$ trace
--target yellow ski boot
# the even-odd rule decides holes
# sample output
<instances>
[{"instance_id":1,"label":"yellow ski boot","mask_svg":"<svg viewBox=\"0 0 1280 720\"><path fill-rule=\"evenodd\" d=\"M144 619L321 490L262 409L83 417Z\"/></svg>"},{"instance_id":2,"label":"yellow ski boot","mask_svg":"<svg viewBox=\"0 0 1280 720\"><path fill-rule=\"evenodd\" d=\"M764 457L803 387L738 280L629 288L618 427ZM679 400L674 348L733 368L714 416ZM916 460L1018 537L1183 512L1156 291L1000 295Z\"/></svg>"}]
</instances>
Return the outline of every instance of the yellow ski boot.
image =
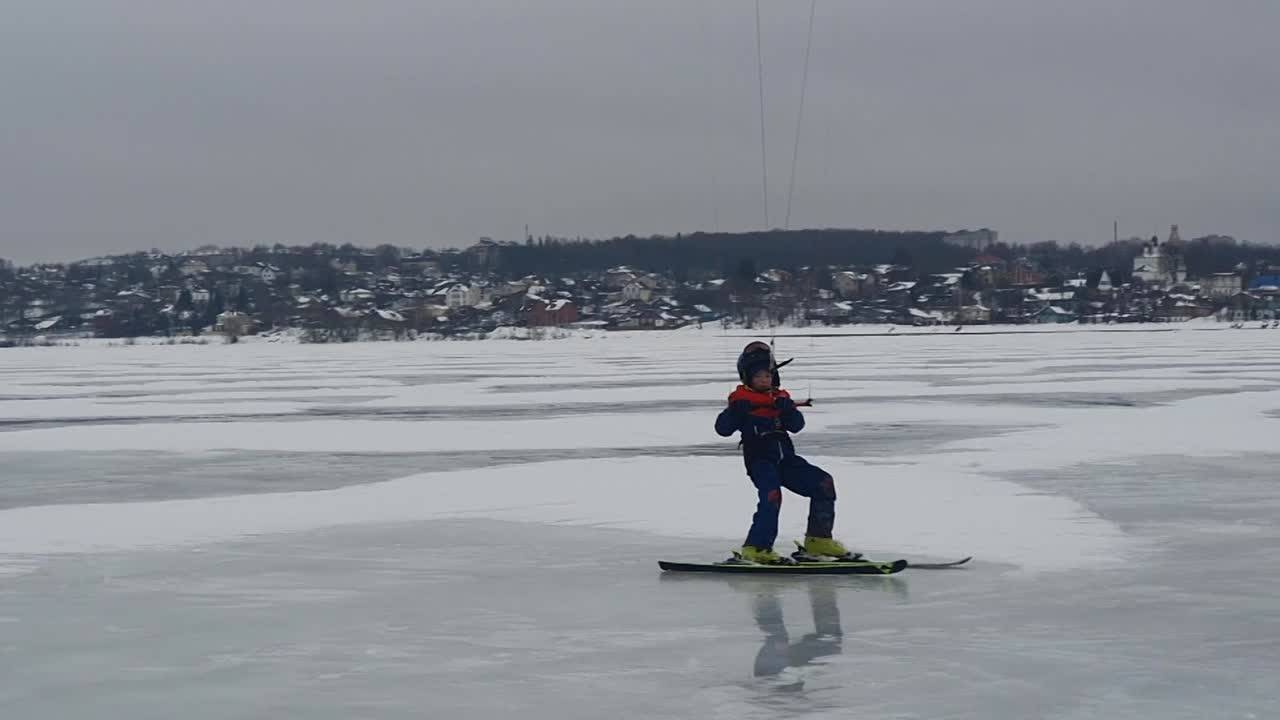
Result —
<instances>
[{"instance_id":1,"label":"yellow ski boot","mask_svg":"<svg viewBox=\"0 0 1280 720\"><path fill-rule=\"evenodd\" d=\"M745 545L735 554L741 559L750 562L760 564L782 564L787 561L770 548L757 548L749 545Z\"/></svg>"},{"instance_id":2,"label":"yellow ski boot","mask_svg":"<svg viewBox=\"0 0 1280 720\"><path fill-rule=\"evenodd\" d=\"M851 551L838 541L829 537L819 537L807 536L803 544L797 543L802 554L808 558L825 560L830 559L842 561L855 561L861 559L863 554Z\"/></svg>"}]
</instances>

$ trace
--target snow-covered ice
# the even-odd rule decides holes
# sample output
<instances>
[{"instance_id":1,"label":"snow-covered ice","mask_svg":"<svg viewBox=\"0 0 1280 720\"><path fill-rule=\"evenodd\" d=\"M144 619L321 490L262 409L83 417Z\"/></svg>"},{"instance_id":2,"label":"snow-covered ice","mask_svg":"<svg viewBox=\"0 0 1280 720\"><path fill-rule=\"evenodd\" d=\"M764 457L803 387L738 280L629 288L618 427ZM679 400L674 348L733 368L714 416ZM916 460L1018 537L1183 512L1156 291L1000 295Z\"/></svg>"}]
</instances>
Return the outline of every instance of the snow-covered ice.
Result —
<instances>
[{"instance_id":1,"label":"snow-covered ice","mask_svg":"<svg viewBox=\"0 0 1280 720\"><path fill-rule=\"evenodd\" d=\"M1266 717L1280 693L1266 668L1279 666L1280 502L1280 336L1190 325L1170 332L1057 332L778 337L779 355L799 358L782 373L793 394L816 398L797 449L838 478L837 534L871 555L932 559L977 556L965 571L911 571L892 578L718 579L660 577L657 558L715 559L742 540L755 499L733 442L714 435L711 422L734 382L733 360L749 337L717 331L610 334L543 342L429 342L310 346L278 343L13 349L0 351L0 684L0 717L171 717L177 705L193 717L878 717ZM782 544L803 530L805 499L784 499Z\"/></svg>"}]
</instances>

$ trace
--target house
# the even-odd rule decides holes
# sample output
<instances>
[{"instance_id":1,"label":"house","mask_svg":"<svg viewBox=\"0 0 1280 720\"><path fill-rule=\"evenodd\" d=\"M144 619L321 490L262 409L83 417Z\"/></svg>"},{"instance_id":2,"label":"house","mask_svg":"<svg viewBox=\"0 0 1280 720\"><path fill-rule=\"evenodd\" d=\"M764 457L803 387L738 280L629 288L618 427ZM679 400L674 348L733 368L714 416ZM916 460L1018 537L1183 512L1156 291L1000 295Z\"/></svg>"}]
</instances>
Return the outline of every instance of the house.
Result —
<instances>
[{"instance_id":1,"label":"house","mask_svg":"<svg viewBox=\"0 0 1280 720\"><path fill-rule=\"evenodd\" d=\"M851 320L853 313L853 304L847 301L838 301L821 303L805 308L805 319L809 321L817 321L829 324L847 323Z\"/></svg>"},{"instance_id":2,"label":"house","mask_svg":"<svg viewBox=\"0 0 1280 720\"><path fill-rule=\"evenodd\" d=\"M603 283L605 288L609 290L616 291L620 290L636 279L639 274L624 265L606 270Z\"/></svg>"},{"instance_id":3,"label":"house","mask_svg":"<svg viewBox=\"0 0 1280 720\"><path fill-rule=\"evenodd\" d=\"M255 333L257 321L250 316L239 312L229 311L217 316L214 327L215 332L222 332L230 336L241 336Z\"/></svg>"},{"instance_id":4,"label":"house","mask_svg":"<svg viewBox=\"0 0 1280 720\"><path fill-rule=\"evenodd\" d=\"M408 321L401 313L388 309L375 309L368 314L366 320L369 328L375 331L389 332L393 334L396 339L400 339L408 329Z\"/></svg>"},{"instance_id":5,"label":"house","mask_svg":"<svg viewBox=\"0 0 1280 720\"><path fill-rule=\"evenodd\" d=\"M281 270L273 265L257 262L254 267L256 275L266 284L274 284L276 280L281 274Z\"/></svg>"},{"instance_id":6,"label":"house","mask_svg":"<svg viewBox=\"0 0 1280 720\"><path fill-rule=\"evenodd\" d=\"M452 283L444 290L443 295L445 299L446 306L452 309L463 307L471 307L479 303L479 293L478 288L461 283Z\"/></svg>"},{"instance_id":7,"label":"house","mask_svg":"<svg viewBox=\"0 0 1280 720\"><path fill-rule=\"evenodd\" d=\"M1075 313L1064 309L1056 305L1048 305L1038 312L1035 316L1035 322L1044 324L1067 323L1075 322L1078 319Z\"/></svg>"},{"instance_id":8,"label":"house","mask_svg":"<svg viewBox=\"0 0 1280 720\"><path fill-rule=\"evenodd\" d=\"M984 254L974 259L971 269L973 276L982 287L995 287L1001 283L1007 275L1007 264L1004 259L994 255Z\"/></svg>"},{"instance_id":9,"label":"house","mask_svg":"<svg viewBox=\"0 0 1280 720\"><path fill-rule=\"evenodd\" d=\"M648 302L652 296L652 289L644 283L638 280L632 280L623 286L621 292L623 301L628 301L637 300L643 302Z\"/></svg>"},{"instance_id":10,"label":"house","mask_svg":"<svg viewBox=\"0 0 1280 720\"><path fill-rule=\"evenodd\" d=\"M1039 271L1034 261L1025 257L1016 259L1009 273L1009 283L1016 286L1032 286L1044 283L1044 274Z\"/></svg>"},{"instance_id":11,"label":"house","mask_svg":"<svg viewBox=\"0 0 1280 720\"><path fill-rule=\"evenodd\" d=\"M874 296L878 284L875 276L869 273L849 271L839 271L832 274L832 286L835 292L842 298L858 298Z\"/></svg>"},{"instance_id":12,"label":"house","mask_svg":"<svg viewBox=\"0 0 1280 720\"><path fill-rule=\"evenodd\" d=\"M1056 302L1071 301L1075 299L1075 291L1069 291L1040 289L1026 290L1025 299L1044 302Z\"/></svg>"},{"instance_id":13,"label":"house","mask_svg":"<svg viewBox=\"0 0 1280 720\"><path fill-rule=\"evenodd\" d=\"M912 307L908 307L902 317L902 321L906 324L918 326L923 326L938 325L942 323L942 318L938 313L925 311Z\"/></svg>"},{"instance_id":14,"label":"house","mask_svg":"<svg viewBox=\"0 0 1280 720\"><path fill-rule=\"evenodd\" d=\"M668 312L651 307L642 307L625 315L614 319L612 327L621 330L641 329L648 330L677 328L685 325L685 320Z\"/></svg>"},{"instance_id":15,"label":"house","mask_svg":"<svg viewBox=\"0 0 1280 720\"><path fill-rule=\"evenodd\" d=\"M882 292L882 295L890 304L905 307L911 304L917 285L916 281L899 281L885 287Z\"/></svg>"},{"instance_id":16,"label":"house","mask_svg":"<svg viewBox=\"0 0 1280 720\"><path fill-rule=\"evenodd\" d=\"M1162 309L1162 314L1171 321L1185 321L1212 314L1212 310L1208 308L1203 308L1195 302L1184 300L1176 300L1172 305Z\"/></svg>"},{"instance_id":17,"label":"house","mask_svg":"<svg viewBox=\"0 0 1280 720\"><path fill-rule=\"evenodd\" d=\"M541 298L529 297L521 311L521 317L529 327L553 326L557 327L569 325L578 322L579 316L577 306L573 301L565 299L545 300Z\"/></svg>"},{"instance_id":18,"label":"house","mask_svg":"<svg viewBox=\"0 0 1280 720\"><path fill-rule=\"evenodd\" d=\"M1113 285L1108 272L1104 269L1101 274L1097 288L1098 291L1104 293L1110 293L1113 289Z\"/></svg>"},{"instance_id":19,"label":"house","mask_svg":"<svg viewBox=\"0 0 1280 720\"><path fill-rule=\"evenodd\" d=\"M201 260L196 260L192 259L184 262L179 266L179 273L184 276L191 277L200 275L209 272L209 268L208 264Z\"/></svg>"},{"instance_id":20,"label":"house","mask_svg":"<svg viewBox=\"0 0 1280 720\"><path fill-rule=\"evenodd\" d=\"M36 323L33 327L34 330L38 332L47 332L55 329L59 327L63 320L63 316L55 316Z\"/></svg>"},{"instance_id":21,"label":"house","mask_svg":"<svg viewBox=\"0 0 1280 720\"><path fill-rule=\"evenodd\" d=\"M1243 277L1238 273L1215 273L1207 277L1202 278L1200 285L1202 295L1216 299L1228 299L1243 288Z\"/></svg>"},{"instance_id":22,"label":"house","mask_svg":"<svg viewBox=\"0 0 1280 720\"><path fill-rule=\"evenodd\" d=\"M354 288L356 289L344 290L339 293L339 299L345 303L351 303L372 302L375 298L375 293L367 289L361 288Z\"/></svg>"},{"instance_id":23,"label":"house","mask_svg":"<svg viewBox=\"0 0 1280 720\"><path fill-rule=\"evenodd\" d=\"M1257 291L1275 293L1280 287L1280 275L1260 275L1251 282L1249 287L1251 291Z\"/></svg>"},{"instance_id":24,"label":"house","mask_svg":"<svg viewBox=\"0 0 1280 720\"><path fill-rule=\"evenodd\" d=\"M970 324L985 324L991 322L991 309L980 304L972 305L963 306L955 313L955 321L959 323Z\"/></svg>"}]
</instances>

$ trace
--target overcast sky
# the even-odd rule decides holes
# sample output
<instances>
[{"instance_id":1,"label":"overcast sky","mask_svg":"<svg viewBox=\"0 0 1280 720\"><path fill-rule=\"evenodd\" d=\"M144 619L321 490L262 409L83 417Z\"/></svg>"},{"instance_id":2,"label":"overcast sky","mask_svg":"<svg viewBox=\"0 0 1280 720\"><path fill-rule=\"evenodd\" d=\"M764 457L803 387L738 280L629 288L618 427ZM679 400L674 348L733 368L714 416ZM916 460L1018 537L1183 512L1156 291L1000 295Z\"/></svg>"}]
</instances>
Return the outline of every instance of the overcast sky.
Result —
<instances>
[{"instance_id":1,"label":"overcast sky","mask_svg":"<svg viewBox=\"0 0 1280 720\"><path fill-rule=\"evenodd\" d=\"M482 236L521 240L525 223L535 235L602 236L761 228L763 218L754 0L363 0L0 0L0 256L27 263L153 248L317 242L462 247ZM990 226L1008 240L1107 241L1117 219L1122 235L1161 233L1179 222L1184 237L1219 232L1258 242L1280 241L1280 3L1275 0L1076 0L1050 3L1021 0L819 0L790 227L938 229ZM799 102L809 2L764 0L762 13L770 226L782 227Z\"/></svg>"}]
</instances>

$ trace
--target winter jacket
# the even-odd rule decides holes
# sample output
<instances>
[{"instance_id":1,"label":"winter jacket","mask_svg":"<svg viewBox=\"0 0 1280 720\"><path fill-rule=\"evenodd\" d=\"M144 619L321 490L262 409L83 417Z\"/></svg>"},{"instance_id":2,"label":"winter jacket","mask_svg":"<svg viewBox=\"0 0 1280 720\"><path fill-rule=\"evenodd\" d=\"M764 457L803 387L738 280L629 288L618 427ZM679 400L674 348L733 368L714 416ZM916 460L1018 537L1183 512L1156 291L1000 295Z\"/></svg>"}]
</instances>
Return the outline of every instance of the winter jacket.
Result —
<instances>
[{"instance_id":1,"label":"winter jacket","mask_svg":"<svg viewBox=\"0 0 1280 720\"><path fill-rule=\"evenodd\" d=\"M761 393L740 384L729 396L728 405L718 416L715 423L715 430L720 436L728 437L737 432L741 432L741 446L748 471L756 461L778 462L796 454L789 434L801 431L805 424L805 420L787 391L779 389Z\"/></svg>"}]
</instances>

